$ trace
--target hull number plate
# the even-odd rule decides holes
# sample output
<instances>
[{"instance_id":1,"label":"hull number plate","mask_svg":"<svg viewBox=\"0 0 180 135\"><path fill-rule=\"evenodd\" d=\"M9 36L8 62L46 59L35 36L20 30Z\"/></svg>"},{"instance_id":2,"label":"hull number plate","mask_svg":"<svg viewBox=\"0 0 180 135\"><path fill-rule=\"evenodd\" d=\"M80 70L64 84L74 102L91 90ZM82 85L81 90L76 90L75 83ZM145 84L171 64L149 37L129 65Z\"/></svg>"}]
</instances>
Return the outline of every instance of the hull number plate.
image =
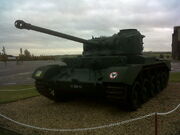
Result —
<instances>
[{"instance_id":1,"label":"hull number plate","mask_svg":"<svg viewBox=\"0 0 180 135\"><path fill-rule=\"evenodd\" d=\"M73 84L69 86L72 88L78 89L76 88L82 88L82 86L77 84Z\"/></svg>"}]
</instances>

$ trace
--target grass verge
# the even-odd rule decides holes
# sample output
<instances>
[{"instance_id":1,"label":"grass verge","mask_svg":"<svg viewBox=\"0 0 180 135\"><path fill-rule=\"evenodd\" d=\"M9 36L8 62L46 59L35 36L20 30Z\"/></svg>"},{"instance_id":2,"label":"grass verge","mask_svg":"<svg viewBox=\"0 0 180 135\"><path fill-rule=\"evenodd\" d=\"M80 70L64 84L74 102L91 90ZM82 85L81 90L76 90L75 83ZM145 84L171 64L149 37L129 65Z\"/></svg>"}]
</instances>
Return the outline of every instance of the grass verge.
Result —
<instances>
[{"instance_id":1,"label":"grass verge","mask_svg":"<svg viewBox=\"0 0 180 135\"><path fill-rule=\"evenodd\" d=\"M180 72L172 72L170 73L170 77L169 81L172 82L180 82Z\"/></svg>"},{"instance_id":2,"label":"grass verge","mask_svg":"<svg viewBox=\"0 0 180 135\"><path fill-rule=\"evenodd\" d=\"M28 97L38 96L39 94L32 85L16 85L12 86L13 85L9 86L4 86L0 87L0 103L4 103L16 101L21 99L30 98ZM21 90L23 91L7 91L9 90ZM34 88L32 89L28 89L29 88ZM24 90L22 90L23 88ZM27 90L25 90L26 88Z\"/></svg>"}]
</instances>

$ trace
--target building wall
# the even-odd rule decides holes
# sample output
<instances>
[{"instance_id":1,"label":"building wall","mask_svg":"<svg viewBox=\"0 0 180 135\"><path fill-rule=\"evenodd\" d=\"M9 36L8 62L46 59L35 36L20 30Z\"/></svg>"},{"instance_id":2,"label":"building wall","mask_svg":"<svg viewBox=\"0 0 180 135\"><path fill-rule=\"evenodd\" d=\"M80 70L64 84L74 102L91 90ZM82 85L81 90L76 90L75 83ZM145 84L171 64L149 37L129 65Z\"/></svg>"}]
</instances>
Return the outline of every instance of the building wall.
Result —
<instances>
[{"instance_id":1,"label":"building wall","mask_svg":"<svg viewBox=\"0 0 180 135\"><path fill-rule=\"evenodd\" d=\"M174 29L174 33L172 35L172 55L173 59L178 60L180 60L180 26L175 26Z\"/></svg>"}]
</instances>

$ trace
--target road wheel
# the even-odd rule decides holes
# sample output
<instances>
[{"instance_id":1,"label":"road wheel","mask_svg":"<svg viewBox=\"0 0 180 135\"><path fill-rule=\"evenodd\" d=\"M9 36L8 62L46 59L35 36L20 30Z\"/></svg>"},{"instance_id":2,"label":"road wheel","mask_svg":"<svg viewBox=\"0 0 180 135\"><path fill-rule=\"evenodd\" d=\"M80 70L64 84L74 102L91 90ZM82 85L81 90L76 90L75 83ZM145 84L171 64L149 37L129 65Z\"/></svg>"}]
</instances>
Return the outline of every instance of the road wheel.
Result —
<instances>
[{"instance_id":1,"label":"road wheel","mask_svg":"<svg viewBox=\"0 0 180 135\"><path fill-rule=\"evenodd\" d=\"M138 107L140 107L139 92L141 88L140 82L139 81L135 81L131 89L129 89L128 97L130 98L128 98L129 104L129 108L132 112L133 111L137 110Z\"/></svg>"},{"instance_id":2,"label":"road wheel","mask_svg":"<svg viewBox=\"0 0 180 135\"><path fill-rule=\"evenodd\" d=\"M148 79L144 79L143 81L142 79L142 88L140 92L140 98L142 103L145 103L148 99L149 95L148 97L148 88L149 90L148 86L149 88L149 83Z\"/></svg>"},{"instance_id":3,"label":"road wheel","mask_svg":"<svg viewBox=\"0 0 180 135\"><path fill-rule=\"evenodd\" d=\"M156 84L155 88L155 92L158 93L160 92L162 88L161 87L161 76L158 72L155 78L156 78L155 81L156 79L156 83L154 84Z\"/></svg>"},{"instance_id":4,"label":"road wheel","mask_svg":"<svg viewBox=\"0 0 180 135\"><path fill-rule=\"evenodd\" d=\"M149 95L150 97L154 97L156 93L155 83L156 79L155 81L155 76L151 76L149 80L149 86L150 84L149 89Z\"/></svg>"},{"instance_id":5,"label":"road wheel","mask_svg":"<svg viewBox=\"0 0 180 135\"><path fill-rule=\"evenodd\" d=\"M55 89L55 95L56 99L55 97L56 100L54 101L60 102L64 102L69 101L70 98L72 98L70 94L68 96L68 94L63 92L59 89Z\"/></svg>"},{"instance_id":6,"label":"road wheel","mask_svg":"<svg viewBox=\"0 0 180 135\"><path fill-rule=\"evenodd\" d=\"M162 80L163 88L166 88L168 83L169 76L169 72L167 71L168 72L164 72L166 71L162 72Z\"/></svg>"}]
</instances>

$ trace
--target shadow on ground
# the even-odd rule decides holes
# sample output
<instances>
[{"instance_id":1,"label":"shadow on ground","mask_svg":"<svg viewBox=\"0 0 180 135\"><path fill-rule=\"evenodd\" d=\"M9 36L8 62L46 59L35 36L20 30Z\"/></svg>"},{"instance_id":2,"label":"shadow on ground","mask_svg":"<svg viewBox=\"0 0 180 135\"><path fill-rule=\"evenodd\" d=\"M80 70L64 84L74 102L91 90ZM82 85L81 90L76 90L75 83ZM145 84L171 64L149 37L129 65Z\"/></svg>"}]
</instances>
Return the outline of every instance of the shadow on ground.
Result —
<instances>
[{"instance_id":1,"label":"shadow on ground","mask_svg":"<svg viewBox=\"0 0 180 135\"><path fill-rule=\"evenodd\" d=\"M0 127L0 135L22 135L18 133L10 130L8 129L6 129L2 127Z\"/></svg>"}]
</instances>

